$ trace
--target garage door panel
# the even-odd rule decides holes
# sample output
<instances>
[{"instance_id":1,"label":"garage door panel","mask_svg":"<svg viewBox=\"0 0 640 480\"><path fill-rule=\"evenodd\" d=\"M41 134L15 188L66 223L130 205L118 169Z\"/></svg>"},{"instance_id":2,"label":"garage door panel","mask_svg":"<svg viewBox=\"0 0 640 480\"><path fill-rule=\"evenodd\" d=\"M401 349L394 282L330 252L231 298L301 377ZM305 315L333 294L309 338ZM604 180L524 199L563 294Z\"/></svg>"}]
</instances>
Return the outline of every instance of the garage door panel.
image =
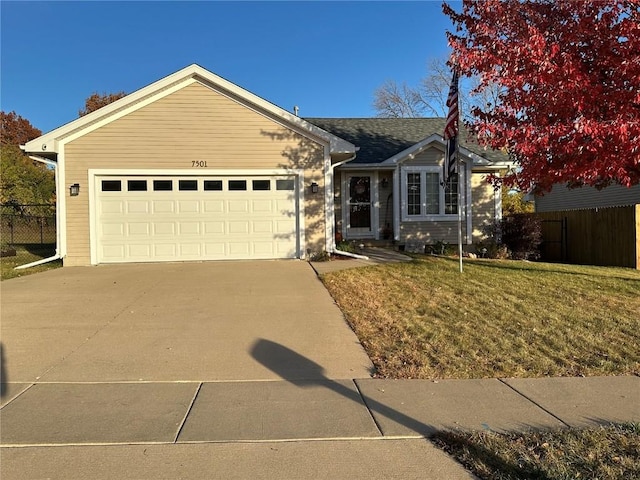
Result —
<instances>
[{"instance_id":1,"label":"garage door panel","mask_svg":"<svg viewBox=\"0 0 640 480\"><path fill-rule=\"evenodd\" d=\"M123 202L119 199L103 199L100 203L100 210L102 214L122 214L124 210Z\"/></svg>"},{"instance_id":2,"label":"garage door panel","mask_svg":"<svg viewBox=\"0 0 640 480\"><path fill-rule=\"evenodd\" d=\"M210 259L220 259L224 258L225 254L225 243L221 242L213 243L215 242L205 242L204 247L205 255Z\"/></svg>"},{"instance_id":3,"label":"garage door panel","mask_svg":"<svg viewBox=\"0 0 640 480\"><path fill-rule=\"evenodd\" d=\"M170 200L166 201L153 201L152 204L154 214L159 214L174 213L175 209L175 202Z\"/></svg>"},{"instance_id":4,"label":"garage door panel","mask_svg":"<svg viewBox=\"0 0 640 480\"><path fill-rule=\"evenodd\" d=\"M268 234L273 233L273 221L255 221L251 223L253 227L252 230L253 233L262 234Z\"/></svg>"},{"instance_id":5,"label":"garage door panel","mask_svg":"<svg viewBox=\"0 0 640 480\"><path fill-rule=\"evenodd\" d=\"M183 221L178 223L179 227L178 230L180 235L200 235L200 222L185 222Z\"/></svg>"},{"instance_id":6,"label":"garage door panel","mask_svg":"<svg viewBox=\"0 0 640 480\"><path fill-rule=\"evenodd\" d=\"M161 257L174 258L176 255L176 244L155 244L153 247L153 252L155 257Z\"/></svg>"},{"instance_id":7,"label":"garage door panel","mask_svg":"<svg viewBox=\"0 0 640 480\"><path fill-rule=\"evenodd\" d=\"M146 260L151 258L151 246L148 244L131 244L127 246L129 256L135 259Z\"/></svg>"},{"instance_id":8,"label":"garage door panel","mask_svg":"<svg viewBox=\"0 0 640 480\"><path fill-rule=\"evenodd\" d=\"M274 208L275 206L273 201L269 199L264 199L260 200L253 200L251 203L251 208L252 212L257 213L270 213L274 212Z\"/></svg>"},{"instance_id":9,"label":"garage door panel","mask_svg":"<svg viewBox=\"0 0 640 480\"><path fill-rule=\"evenodd\" d=\"M289 221L275 221L275 233L282 234L287 234L296 235L296 227L295 222Z\"/></svg>"},{"instance_id":10,"label":"garage door panel","mask_svg":"<svg viewBox=\"0 0 640 480\"><path fill-rule=\"evenodd\" d=\"M200 210L200 202L197 200L180 200L177 202L178 206L178 213L198 213Z\"/></svg>"},{"instance_id":11,"label":"garage door panel","mask_svg":"<svg viewBox=\"0 0 640 480\"><path fill-rule=\"evenodd\" d=\"M269 257L274 254L274 247L272 242L253 242L253 249L254 253L260 256L264 256Z\"/></svg>"},{"instance_id":12,"label":"garage door panel","mask_svg":"<svg viewBox=\"0 0 640 480\"><path fill-rule=\"evenodd\" d=\"M250 252L250 247L248 242L244 241L229 241L229 254L232 256L236 256L236 258L247 258Z\"/></svg>"},{"instance_id":13,"label":"garage door panel","mask_svg":"<svg viewBox=\"0 0 640 480\"><path fill-rule=\"evenodd\" d=\"M200 257L202 253L201 245L198 243L183 243L179 245L179 252L181 256L190 257Z\"/></svg>"},{"instance_id":14,"label":"garage door panel","mask_svg":"<svg viewBox=\"0 0 640 480\"><path fill-rule=\"evenodd\" d=\"M231 200L227 202L227 211L232 214L243 213L249 213L249 202L245 200Z\"/></svg>"},{"instance_id":15,"label":"garage door panel","mask_svg":"<svg viewBox=\"0 0 640 480\"><path fill-rule=\"evenodd\" d=\"M204 234L207 235L220 234L224 234L225 230L225 223L222 221L216 221L212 222L203 222L204 228Z\"/></svg>"},{"instance_id":16,"label":"garage door panel","mask_svg":"<svg viewBox=\"0 0 640 480\"><path fill-rule=\"evenodd\" d=\"M106 236L113 236L120 237L124 235L125 228L123 223L117 222L119 223L109 223L105 222L103 225L103 234Z\"/></svg>"},{"instance_id":17,"label":"garage door panel","mask_svg":"<svg viewBox=\"0 0 640 480\"><path fill-rule=\"evenodd\" d=\"M228 232L231 234L249 234L249 222L245 221L233 221L228 223Z\"/></svg>"},{"instance_id":18,"label":"garage door panel","mask_svg":"<svg viewBox=\"0 0 640 480\"><path fill-rule=\"evenodd\" d=\"M224 212L224 201L220 200L210 201L212 200L207 200L203 202L203 213L220 213Z\"/></svg>"},{"instance_id":19,"label":"garage door panel","mask_svg":"<svg viewBox=\"0 0 640 480\"><path fill-rule=\"evenodd\" d=\"M126 202L126 212L132 214L148 214L150 210L149 207L149 202L147 201L132 200Z\"/></svg>"},{"instance_id":20,"label":"garage door panel","mask_svg":"<svg viewBox=\"0 0 640 480\"><path fill-rule=\"evenodd\" d=\"M129 222L127 225L127 231L128 235L133 236L141 236L139 235L148 236L149 234L149 223L139 223Z\"/></svg>"},{"instance_id":21,"label":"garage door panel","mask_svg":"<svg viewBox=\"0 0 640 480\"><path fill-rule=\"evenodd\" d=\"M102 245L102 258L108 260L119 259L125 256L125 246L121 244L119 245Z\"/></svg>"},{"instance_id":22,"label":"garage door panel","mask_svg":"<svg viewBox=\"0 0 640 480\"><path fill-rule=\"evenodd\" d=\"M295 181L288 178L250 177L210 177L202 176L184 177L150 176L96 177L96 225L98 262L114 262L204 260L265 258L296 258L299 246L297 212L295 190L278 190L275 185L295 185ZM120 181L124 187L122 191L100 191L103 179ZM128 186L131 181L145 182L150 188L146 191L129 191ZM173 190L156 189L157 185L170 184L174 186ZM198 190L177 189L179 184L194 188L194 179ZM245 190L228 190L232 185L235 189L242 182Z\"/></svg>"},{"instance_id":23,"label":"garage door panel","mask_svg":"<svg viewBox=\"0 0 640 480\"><path fill-rule=\"evenodd\" d=\"M153 222L153 231L154 235L169 235L173 236L176 232L175 223L171 222Z\"/></svg>"}]
</instances>

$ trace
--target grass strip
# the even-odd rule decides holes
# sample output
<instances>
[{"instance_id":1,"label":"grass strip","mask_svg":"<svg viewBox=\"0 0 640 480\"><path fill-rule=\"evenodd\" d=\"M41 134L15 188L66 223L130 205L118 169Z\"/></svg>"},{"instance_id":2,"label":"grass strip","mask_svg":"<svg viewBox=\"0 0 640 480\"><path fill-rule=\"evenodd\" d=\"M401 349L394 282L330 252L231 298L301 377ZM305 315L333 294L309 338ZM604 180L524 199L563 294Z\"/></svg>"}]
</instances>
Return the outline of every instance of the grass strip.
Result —
<instances>
[{"instance_id":1,"label":"grass strip","mask_svg":"<svg viewBox=\"0 0 640 480\"><path fill-rule=\"evenodd\" d=\"M454 457L469 470L481 479L504 480L534 479L539 480L590 479L605 479L616 480L640 478L640 423L626 423L595 428L563 430L517 434L501 434L489 432L442 432L435 435L432 439L436 445Z\"/></svg>"}]
</instances>

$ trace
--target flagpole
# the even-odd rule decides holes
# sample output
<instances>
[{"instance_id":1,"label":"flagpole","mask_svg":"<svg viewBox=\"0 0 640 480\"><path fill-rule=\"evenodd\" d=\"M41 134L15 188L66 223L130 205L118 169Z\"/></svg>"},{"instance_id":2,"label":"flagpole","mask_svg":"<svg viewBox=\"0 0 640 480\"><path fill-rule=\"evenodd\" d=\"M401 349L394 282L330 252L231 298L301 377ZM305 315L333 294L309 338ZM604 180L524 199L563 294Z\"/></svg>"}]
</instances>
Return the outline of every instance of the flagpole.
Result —
<instances>
[{"instance_id":1,"label":"flagpole","mask_svg":"<svg viewBox=\"0 0 640 480\"><path fill-rule=\"evenodd\" d=\"M460 163L459 158L459 134L456 137L455 156L456 154L456 168L458 177L457 188L458 189L457 196L458 229L458 241L459 263L459 269L460 273L463 273L463 255L462 232L462 180L462 172Z\"/></svg>"},{"instance_id":2,"label":"flagpole","mask_svg":"<svg viewBox=\"0 0 640 480\"><path fill-rule=\"evenodd\" d=\"M458 237L459 269L461 274L463 271L462 222L462 175L460 162L459 145L459 132L458 125L459 117L458 74L454 66L452 80L446 104L450 108L446 120L443 139L447 140L444 164L443 180L443 187L446 193L451 184L450 180L453 174L457 174L457 191ZM449 194L453 195L452 190Z\"/></svg>"}]
</instances>

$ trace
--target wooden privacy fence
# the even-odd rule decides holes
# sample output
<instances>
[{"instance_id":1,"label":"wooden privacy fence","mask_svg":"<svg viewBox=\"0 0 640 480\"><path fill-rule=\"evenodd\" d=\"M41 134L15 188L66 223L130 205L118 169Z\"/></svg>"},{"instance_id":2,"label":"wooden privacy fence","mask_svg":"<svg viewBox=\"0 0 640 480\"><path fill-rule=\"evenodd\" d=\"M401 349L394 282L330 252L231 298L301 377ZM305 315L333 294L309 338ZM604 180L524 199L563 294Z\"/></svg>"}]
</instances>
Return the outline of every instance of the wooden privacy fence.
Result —
<instances>
[{"instance_id":1,"label":"wooden privacy fence","mask_svg":"<svg viewBox=\"0 0 640 480\"><path fill-rule=\"evenodd\" d=\"M640 269L640 204L630 206L614 207L579 210L535 213L543 221L543 242L541 250L542 260L546 261L588 265L616 266Z\"/></svg>"}]
</instances>

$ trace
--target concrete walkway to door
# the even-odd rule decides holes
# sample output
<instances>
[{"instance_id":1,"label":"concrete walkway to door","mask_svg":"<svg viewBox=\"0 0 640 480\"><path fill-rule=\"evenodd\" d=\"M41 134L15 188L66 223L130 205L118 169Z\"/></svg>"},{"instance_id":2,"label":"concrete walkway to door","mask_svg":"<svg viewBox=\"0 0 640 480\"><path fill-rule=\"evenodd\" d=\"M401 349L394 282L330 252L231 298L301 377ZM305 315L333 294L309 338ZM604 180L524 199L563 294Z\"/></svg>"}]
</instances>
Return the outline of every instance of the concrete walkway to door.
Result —
<instances>
[{"instance_id":1,"label":"concrete walkway to door","mask_svg":"<svg viewBox=\"0 0 640 480\"><path fill-rule=\"evenodd\" d=\"M2 283L2 341L7 380L12 383L51 382L77 382L273 380L283 378L251 357L250 351L260 339L292 349L321 367L325 376L335 379L370 377L372 365L357 339L344 320L342 314L307 263L298 261L229 262L141 264L62 268ZM319 374L294 363L277 367L289 379L317 380Z\"/></svg>"}]
</instances>

